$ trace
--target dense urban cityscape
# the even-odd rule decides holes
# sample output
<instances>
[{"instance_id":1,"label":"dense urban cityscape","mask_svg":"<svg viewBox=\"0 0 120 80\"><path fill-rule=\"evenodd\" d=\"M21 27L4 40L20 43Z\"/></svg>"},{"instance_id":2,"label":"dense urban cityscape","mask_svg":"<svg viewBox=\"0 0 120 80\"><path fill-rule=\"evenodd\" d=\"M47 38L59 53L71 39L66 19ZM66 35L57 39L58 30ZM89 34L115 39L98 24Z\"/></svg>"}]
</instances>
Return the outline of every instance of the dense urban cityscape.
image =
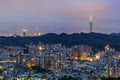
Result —
<instances>
[{"instance_id":1,"label":"dense urban cityscape","mask_svg":"<svg viewBox=\"0 0 120 80\"><path fill-rule=\"evenodd\" d=\"M120 0L0 0L0 80L120 80L120 22L120 9L119 11L120 4Z\"/></svg>"},{"instance_id":2,"label":"dense urban cityscape","mask_svg":"<svg viewBox=\"0 0 120 80\"><path fill-rule=\"evenodd\" d=\"M103 46L104 50L94 50L92 46L86 45L75 45L69 48L59 43L60 44L45 44L39 41L37 45L33 44L34 43L27 44L23 47L24 46L2 46L0 49L0 79L5 80L64 80L64 78L66 78L65 80L107 80L107 78L119 78L120 76L120 53L119 51L114 49L115 48L111 48L109 44L105 44L107 45ZM29 37L27 36L28 34L26 29L22 30L23 35L22 33L21 37ZM33 35L33 37L36 36L42 36L40 35ZM16 36L14 35L13 35L14 37Z\"/></svg>"}]
</instances>

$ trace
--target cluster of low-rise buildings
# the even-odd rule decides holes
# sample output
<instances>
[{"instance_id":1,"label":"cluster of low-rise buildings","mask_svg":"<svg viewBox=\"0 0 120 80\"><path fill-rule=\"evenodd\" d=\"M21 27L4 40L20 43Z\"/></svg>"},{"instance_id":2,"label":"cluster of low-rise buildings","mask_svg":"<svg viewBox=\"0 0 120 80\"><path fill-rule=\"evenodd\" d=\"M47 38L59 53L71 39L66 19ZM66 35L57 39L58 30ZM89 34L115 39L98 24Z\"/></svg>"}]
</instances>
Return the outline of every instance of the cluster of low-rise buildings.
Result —
<instances>
[{"instance_id":1,"label":"cluster of low-rise buildings","mask_svg":"<svg viewBox=\"0 0 120 80\"><path fill-rule=\"evenodd\" d=\"M47 80L58 80L58 78L60 78L65 75L70 76L79 80L86 80L90 79L95 80L99 79L102 77L120 77L120 53L114 49L111 49L109 45L105 46L105 50L104 51L100 51L94 52L92 48L92 47L85 45L77 45L70 48L65 48L67 47L60 45L62 44L49 44L51 45L42 44L41 41L38 45L34 45L32 44L26 45L26 47L13 46L9 46L1 47L0 50L0 79L12 80L16 79L19 80L23 80L26 78L30 78L33 80L42 80L40 79ZM38 66L44 69L46 69L50 71L51 72L40 73L42 72L36 73L31 67L33 66Z\"/></svg>"}]
</instances>

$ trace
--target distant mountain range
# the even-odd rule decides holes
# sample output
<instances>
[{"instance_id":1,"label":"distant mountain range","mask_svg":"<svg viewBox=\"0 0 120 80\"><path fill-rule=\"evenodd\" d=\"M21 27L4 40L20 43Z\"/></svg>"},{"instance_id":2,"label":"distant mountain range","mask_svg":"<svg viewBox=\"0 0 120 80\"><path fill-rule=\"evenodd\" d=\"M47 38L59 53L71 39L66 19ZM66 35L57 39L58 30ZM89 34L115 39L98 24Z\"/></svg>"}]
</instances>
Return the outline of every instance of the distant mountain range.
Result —
<instances>
[{"instance_id":1,"label":"distant mountain range","mask_svg":"<svg viewBox=\"0 0 120 80\"><path fill-rule=\"evenodd\" d=\"M116 50L120 50L120 33L116 34L118 33L114 33L107 35L109 34L95 33L78 33L68 34L64 33L58 34L53 33L49 33L44 35L37 37L39 36L35 37L22 37L18 36L16 37L0 37L0 44L1 48L3 46L25 46L25 44L31 44L29 43L38 44L39 41L43 42L41 43L50 44L55 44L60 43L65 46L67 47L71 47L75 45L80 45L82 44L91 46L95 49L98 49L103 50L105 45L108 44L113 48L118 49Z\"/></svg>"}]
</instances>

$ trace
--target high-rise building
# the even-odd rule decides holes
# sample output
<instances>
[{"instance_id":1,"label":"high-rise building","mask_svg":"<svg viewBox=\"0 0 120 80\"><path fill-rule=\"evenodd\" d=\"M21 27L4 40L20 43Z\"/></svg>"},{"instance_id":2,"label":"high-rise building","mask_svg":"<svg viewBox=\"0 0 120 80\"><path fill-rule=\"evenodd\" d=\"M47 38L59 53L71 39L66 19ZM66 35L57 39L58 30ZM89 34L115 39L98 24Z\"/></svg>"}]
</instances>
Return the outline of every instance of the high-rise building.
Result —
<instances>
[{"instance_id":1,"label":"high-rise building","mask_svg":"<svg viewBox=\"0 0 120 80\"><path fill-rule=\"evenodd\" d=\"M92 16L90 16L90 33L93 32L92 27Z\"/></svg>"},{"instance_id":2,"label":"high-rise building","mask_svg":"<svg viewBox=\"0 0 120 80\"><path fill-rule=\"evenodd\" d=\"M20 53L19 52L16 56L16 62L17 64L21 64L22 62L22 56L24 56Z\"/></svg>"},{"instance_id":3,"label":"high-rise building","mask_svg":"<svg viewBox=\"0 0 120 80\"><path fill-rule=\"evenodd\" d=\"M105 46L105 51L106 53L110 52L110 46L108 45Z\"/></svg>"},{"instance_id":4,"label":"high-rise building","mask_svg":"<svg viewBox=\"0 0 120 80\"><path fill-rule=\"evenodd\" d=\"M27 30L26 29L22 29L22 31L23 37L27 36Z\"/></svg>"},{"instance_id":5,"label":"high-rise building","mask_svg":"<svg viewBox=\"0 0 120 80\"><path fill-rule=\"evenodd\" d=\"M64 64L63 58L63 54L59 52L40 52L40 54L37 58L36 61L36 65L38 65L44 68L52 70L55 69L59 69L64 67L64 66L63 62Z\"/></svg>"}]
</instances>

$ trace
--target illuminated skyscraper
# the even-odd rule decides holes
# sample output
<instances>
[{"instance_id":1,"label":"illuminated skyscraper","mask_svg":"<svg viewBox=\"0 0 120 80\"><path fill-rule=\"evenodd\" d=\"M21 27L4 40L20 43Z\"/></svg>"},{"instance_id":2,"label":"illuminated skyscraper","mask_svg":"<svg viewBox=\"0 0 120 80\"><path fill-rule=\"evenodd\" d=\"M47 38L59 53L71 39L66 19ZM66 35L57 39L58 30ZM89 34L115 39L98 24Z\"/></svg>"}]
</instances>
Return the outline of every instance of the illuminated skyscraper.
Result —
<instances>
[{"instance_id":1,"label":"illuminated skyscraper","mask_svg":"<svg viewBox=\"0 0 120 80\"><path fill-rule=\"evenodd\" d=\"M108 45L105 46L105 51L106 53L110 52L110 46Z\"/></svg>"},{"instance_id":2,"label":"illuminated skyscraper","mask_svg":"<svg viewBox=\"0 0 120 80\"><path fill-rule=\"evenodd\" d=\"M90 16L90 34L92 31L92 16Z\"/></svg>"},{"instance_id":3,"label":"illuminated skyscraper","mask_svg":"<svg viewBox=\"0 0 120 80\"><path fill-rule=\"evenodd\" d=\"M27 30L26 29L22 29L22 32L24 37L27 36Z\"/></svg>"}]
</instances>

